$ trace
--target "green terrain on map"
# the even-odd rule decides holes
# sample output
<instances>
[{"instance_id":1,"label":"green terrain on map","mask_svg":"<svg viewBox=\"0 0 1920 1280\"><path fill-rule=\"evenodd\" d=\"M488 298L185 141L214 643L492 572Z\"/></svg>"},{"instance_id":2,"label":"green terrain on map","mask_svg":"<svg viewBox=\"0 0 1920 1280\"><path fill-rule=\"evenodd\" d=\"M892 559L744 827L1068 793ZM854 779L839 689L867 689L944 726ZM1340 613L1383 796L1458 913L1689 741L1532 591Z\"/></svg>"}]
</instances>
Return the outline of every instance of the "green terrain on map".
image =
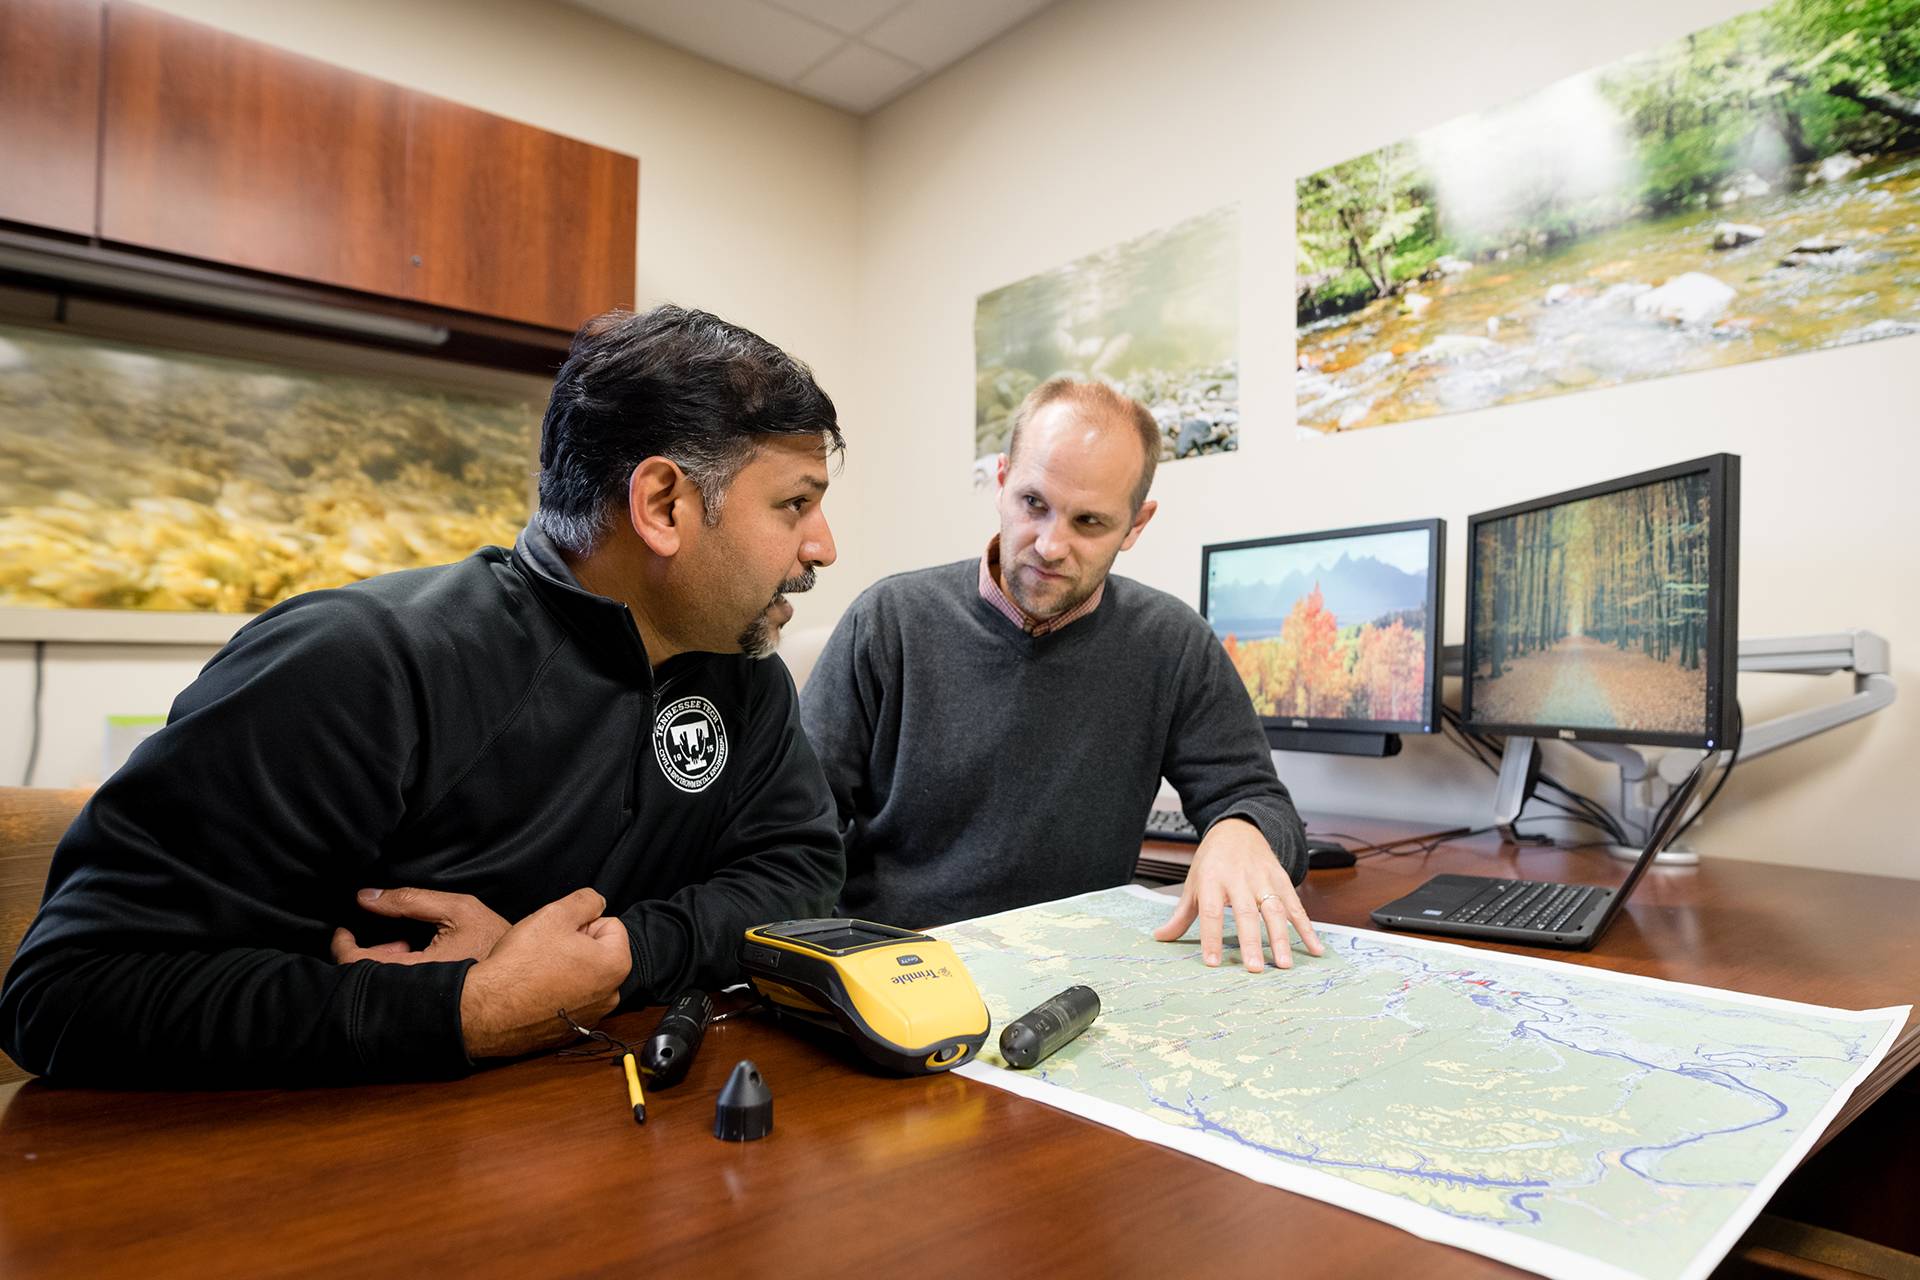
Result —
<instances>
[{"instance_id":1,"label":"green terrain on map","mask_svg":"<svg viewBox=\"0 0 1920 1280\"><path fill-rule=\"evenodd\" d=\"M1170 912L1171 900L1115 889L950 926L938 932L964 959L999 1026L1075 982L1097 990L1103 1013L1090 1030L1034 1071L1021 1073L1185 1130L1213 1135L1296 1170L1312 1170L1447 1216L1651 1276L1678 1275L1885 1042L1901 1012L1870 1016L1750 1000L1672 984L1640 982L1566 964L1517 963L1497 955L1322 925L1327 955L1315 959L1296 946L1292 971L1244 972L1231 946L1220 970L1202 965L1195 936L1171 945L1149 937ZM980 1061L1003 1066L990 1045Z\"/></svg>"}]
</instances>

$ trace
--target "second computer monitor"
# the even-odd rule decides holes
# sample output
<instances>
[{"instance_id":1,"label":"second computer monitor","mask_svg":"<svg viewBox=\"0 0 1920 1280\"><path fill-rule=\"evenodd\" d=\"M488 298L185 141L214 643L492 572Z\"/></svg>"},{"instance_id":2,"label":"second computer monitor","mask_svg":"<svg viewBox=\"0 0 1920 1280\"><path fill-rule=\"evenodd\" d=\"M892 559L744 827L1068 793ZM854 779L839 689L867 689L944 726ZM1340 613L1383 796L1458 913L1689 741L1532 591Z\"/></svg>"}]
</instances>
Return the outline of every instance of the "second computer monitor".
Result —
<instances>
[{"instance_id":1,"label":"second computer monitor","mask_svg":"<svg viewBox=\"0 0 1920 1280\"><path fill-rule=\"evenodd\" d=\"M1283 749L1381 755L1397 750L1399 732L1432 733L1436 725L1444 521L1431 519L1211 545L1203 549L1200 607L1234 664L1274 745Z\"/></svg>"},{"instance_id":2,"label":"second computer monitor","mask_svg":"<svg viewBox=\"0 0 1920 1280\"><path fill-rule=\"evenodd\" d=\"M1735 714L1738 463L1735 455L1719 454L1471 516L1462 720L1472 729L1532 738L1574 738L1716 749L1731 741Z\"/></svg>"}]
</instances>

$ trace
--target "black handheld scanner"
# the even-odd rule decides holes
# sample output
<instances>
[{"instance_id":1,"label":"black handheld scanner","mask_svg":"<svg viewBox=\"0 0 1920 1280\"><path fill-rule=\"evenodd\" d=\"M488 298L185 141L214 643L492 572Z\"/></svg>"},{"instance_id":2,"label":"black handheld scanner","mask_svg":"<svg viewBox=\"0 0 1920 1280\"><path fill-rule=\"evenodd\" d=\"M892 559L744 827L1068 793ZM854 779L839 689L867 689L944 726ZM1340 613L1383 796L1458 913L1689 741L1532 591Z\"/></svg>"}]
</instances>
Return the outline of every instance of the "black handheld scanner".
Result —
<instances>
[{"instance_id":1,"label":"black handheld scanner","mask_svg":"<svg viewBox=\"0 0 1920 1280\"><path fill-rule=\"evenodd\" d=\"M1025 1070L1037 1065L1080 1035L1099 1016L1100 1004L1097 994L1089 987L1077 985L1067 989L1006 1026L1000 1040L1002 1056L1010 1067Z\"/></svg>"},{"instance_id":2,"label":"black handheld scanner","mask_svg":"<svg viewBox=\"0 0 1920 1280\"><path fill-rule=\"evenodd\" d=\"M660 1022L638 1053L639 1066L647 1074L651 1086L658 1089L668 1088L682 1080L691 1066L712 1014L711 1000L704 991L690 990L677 997L667 1008Z\"/></svg>"}]
</instances>

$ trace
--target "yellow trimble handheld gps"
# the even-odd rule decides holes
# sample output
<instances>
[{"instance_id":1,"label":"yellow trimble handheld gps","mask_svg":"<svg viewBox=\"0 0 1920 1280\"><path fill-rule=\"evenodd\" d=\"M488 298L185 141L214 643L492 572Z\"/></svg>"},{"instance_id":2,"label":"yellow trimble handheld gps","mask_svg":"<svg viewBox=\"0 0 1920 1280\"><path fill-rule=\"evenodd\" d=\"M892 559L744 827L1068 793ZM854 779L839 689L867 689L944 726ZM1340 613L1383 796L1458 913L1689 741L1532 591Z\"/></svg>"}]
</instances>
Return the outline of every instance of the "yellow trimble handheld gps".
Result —
<instances>
[{"instance_id":1,"label":"yellow trimble handheld gps","mask_svg":"<svg viewBox=\"0 0 1920 1280\"><path fill-rule=\"evenodd\" d=\"M909 1075L942 1072L973 1058L988 1034L991 1018L968 973L949 946L926 935L855 919L808 919L759 926L746 930L741 957L751 986L778 1013L847 1034L865 1057L890 1072Z\"/></svg>"}]
</instances>

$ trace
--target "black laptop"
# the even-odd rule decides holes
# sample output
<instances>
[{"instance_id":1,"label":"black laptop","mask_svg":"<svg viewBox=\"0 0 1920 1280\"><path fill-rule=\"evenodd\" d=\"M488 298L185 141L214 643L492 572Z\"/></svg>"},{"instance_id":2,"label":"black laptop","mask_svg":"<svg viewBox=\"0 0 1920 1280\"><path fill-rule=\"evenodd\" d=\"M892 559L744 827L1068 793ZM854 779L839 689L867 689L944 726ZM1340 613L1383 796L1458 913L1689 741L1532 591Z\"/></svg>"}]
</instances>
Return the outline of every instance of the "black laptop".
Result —
<instances>
[{"instance_id":1,"label":"black laptop","mask_svg":"<svg viewBox=\"0 0 1920 1280\"><path fill-rule=\"evenodd\" d=\"M1433 877L1411 893L1372 911L1371 919L1383 927L1446 935L1576 949L1591 948L1615 917L1645 871L1670 840L1716 752L1708 752L1679 788L1623 883L1616 888L1447 874Z\"/></svg>"}]
</instances>

